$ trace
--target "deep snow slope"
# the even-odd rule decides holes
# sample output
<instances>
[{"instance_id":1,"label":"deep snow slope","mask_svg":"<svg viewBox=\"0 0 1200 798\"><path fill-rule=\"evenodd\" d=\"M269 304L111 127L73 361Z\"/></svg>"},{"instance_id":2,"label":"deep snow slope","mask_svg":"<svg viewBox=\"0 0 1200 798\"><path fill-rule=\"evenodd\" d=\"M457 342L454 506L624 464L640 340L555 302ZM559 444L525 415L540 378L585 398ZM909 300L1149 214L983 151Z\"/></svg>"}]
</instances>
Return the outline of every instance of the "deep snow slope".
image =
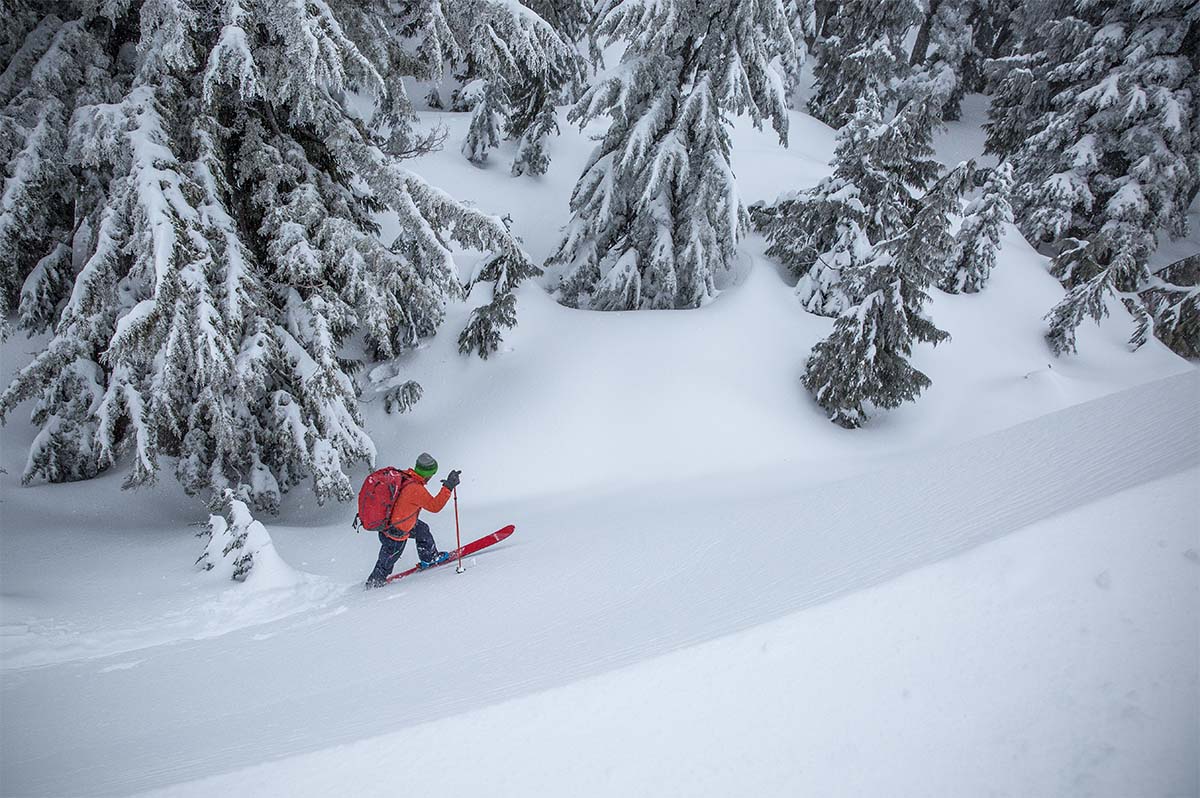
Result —
<instances>
[{"instance_id":1,"label":"deep snow slope","mask_svg":"<svg viewBox=\"0 0 1200 798\"><path fill-rule=\"evenodd\" d=\"M1189 373L1095 400L959 445L937 449L843 480L808 485L781 472L718 482L657 483L625 493L493 505L471 517L476 529L516 520L518 534L475 560L464 576L446 568L380 592L362 593L350 585L342 595L283 622L232 632L210 640L160 645L113 657L6 671L3 685L5 789L18 794L61 794L74 791L121 792L196 778L230 768L385 733L588 676L741 630L905 573L1045 518L1200 463L1198 375ZM369 540L353 542L364 566L373 551Z\"/></svg>"},{"instance_id":2,"label":"deep snow slope","mask_svg":"<svg viewBox=\"0 0 1200 798\"><path fill-rule=\"evenodd\" d=\"M212 795L389 796L398 788L378 775L381 763L395 763L396 780L414 795L521 797L532 795L609 796L886 796L890 798L981 796L1016 798L1196 796L1200 791L1200 728L1195 715L1200 699L1200 515L1193 497L1200 470L1193 468L1043 521L962 555L779 620L572 684L358 742L239 770L155 792L175 797ZM444 765L428 769L413 762L425 750Z\"/></svg>"},{"instance_id":3,"label":"deep snow slope","mask_svg":"<svg viewBox=\"0 0 1200 798\"><path fill-rule=\"evenodd\" d=\"M450 307L443 333L376 374L421 381L426 397L406 416L387 416L369 390L364 407L383 462L405 464L425 449L465 475L460 492L464 538L515 522L518 534L472 561L463 576L447 568L372 594L359 590L377 552L376 540L349 532L350 507L317 507L301 489L279 519L266 519L280 554L301 576L276 590L217 582L192 568L201 548L188 525L204 515L169 479L153 489L122 493L119 472L84 484L17 486L32 431L19 412L0 436L0 718L0 792L7 794L117 793L179 783L269 760L395 732L599 674L676 652L661 668L693 668L683 649L780 619L803 631L807 609L904 574L1013 532L1075 508L1093 518L1092 504L1123 490L1118 518L1137 519L1137 504L1162 493L1148 484L1192 485L1200 452L1200 372L1154 341L1130 354L1124 309L1082 331L1080 356L1053 360L1044 345L1042 316L1063 293L1040 257L1011 229L992 283L980 296L936 296L930 313L954 340L915 355L935 385L919 400L852 432L829 425L798 385L804 356L832 322L799 311L785 277L761 256L762 240L751 236L728 292L698 311L597 314L563 309L533 283L520 289L520 325L488 362L457 355L454 338L479 295ZM589 144L566 124L545 179L510 178L504 151L483 171L463 161L454 145L465 119L432 115L452 128L447 150L412 166L454 195L509 214L535 259L550 253ZM766 134L738 127L734 163L747 202L811 184L827 171L833 133L804 115L793 114L792 149L783 150ZM4 344L0 378L6 379L35 346L15 338ZM1147 515L1195 528L1192 497ZM444 549L453 537L450 511L429 519ZM1196 617L1195 598L1175 581L1168 599ZM1196 660L1171 650L1160 660L1184 673ZM397 773L417 764L415 747L396 750ZM1044 600L1081 601L1042 585ZM1125 531L1143 543L1155 530L1133 525ZM869 735L870 717L841 720ZM831 694L859 688L835 680Z\"/></svg>"}]
</instances>

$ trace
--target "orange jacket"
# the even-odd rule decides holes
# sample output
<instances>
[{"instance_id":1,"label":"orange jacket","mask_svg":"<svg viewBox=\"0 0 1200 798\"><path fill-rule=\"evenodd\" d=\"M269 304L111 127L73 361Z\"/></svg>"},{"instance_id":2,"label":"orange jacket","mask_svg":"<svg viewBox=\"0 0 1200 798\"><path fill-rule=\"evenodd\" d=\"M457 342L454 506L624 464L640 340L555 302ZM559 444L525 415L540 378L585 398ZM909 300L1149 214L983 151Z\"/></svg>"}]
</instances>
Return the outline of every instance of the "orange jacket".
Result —
<instances>
[{"instance_id":1,"label":"orange jacket","mask_svg":"<svg viewBox=\"0 0 1200 798\"><path fill-rule=\"evenodd\" d=\"M399 538L387 535L395 540L406 539L413 528L422 509L435 513L439 512L450 498L452 492L444 485L435 497L425 487L427 480L411 469L404 471L406 480L399 496L394 503L391 518L391 526L404 534Z\"/></svg>"}]
</instances>

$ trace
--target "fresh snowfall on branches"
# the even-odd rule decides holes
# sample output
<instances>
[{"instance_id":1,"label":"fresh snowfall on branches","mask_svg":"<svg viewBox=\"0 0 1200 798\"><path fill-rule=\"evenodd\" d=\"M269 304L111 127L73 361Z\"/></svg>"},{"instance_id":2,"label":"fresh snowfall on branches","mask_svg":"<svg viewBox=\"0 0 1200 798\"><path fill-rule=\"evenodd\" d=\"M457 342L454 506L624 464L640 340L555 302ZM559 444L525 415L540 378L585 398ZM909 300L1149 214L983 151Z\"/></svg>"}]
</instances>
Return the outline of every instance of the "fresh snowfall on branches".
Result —
<instances>
[{"instance_id":1,"label":"fresh snowfall on branches","mask_svg":"<svg viewBox=\"0 0 1200 798\"><path fill-rule=\"evenodd\" d=\"M561 299L567 305L604 310L698 307L716 296L718 279L729 270L749 220L730 164L729 120L733 114L748 114L756 126L768 119L784 143L787 131L785 81L779 64L794 58L794 45L781 0L748 0L732 3L715 0L606 0L597 7L597 35L625 45L619 66L597 79L571 111L571 118L582 125L603 114L612 122L589 160L571 198L572 218L551 265L561 267Z\"/></svg>"},{"instance_id":2,"label":"fresh snowfall on branches","mask_svg":"<svg viewBox=\"0 0 1200 798\"><path fill-rule=\"evenodd\" d=\"M389 3L266 3L226 0L212 16L181 2L53 3L18 7L8 23L25 31L1 79L3 155L9 165L0 227L3 297L19 328L51 334L46 346L0 397L4 417L23 399L36 398L33 419L41 431L31 450L25 477L64 481L93 477L130 452L129 485L153 481L165 456L187 491L219 498L227 487L257 507L274 510L283 492L309 478L318 500L351 498L348 470L357 461L374 462L375 448L363 425L354 373L365 359L392 358L438 329L446 301L461 294L451 244L494 254L508 264L498 293L505 306L477 317L465 346L495 347L500 328L515 322L510 285L535 271L501 220L464 205L400 166L400 158L427 152L429 141L416 134L403 76L433 74L438 67L424 61L445 23L434 3L403 11ZM400 235L381 241L376 213L396 214Z\"/></svg>"},{"instance_id":3,"label":"fresh snowfall on branches","mask_svg":"<svg viewBox=\"0 0 1200 798\"><path fill-rule=\"evenodd\" d=\"M859 426L872 406L889 407L916 396L928 380L892 365L876 368L867 362L885 352L907 354L911 339L900 334L900 346L875 347L866 340L889 326L857 304L866 296L877 306L881 295L866 290L864 276L888 261L874 257L883 242L909 223L930 178L929 142L946 119L957 119L966 90L994 91L986 150L1002 158L1000 165L978 172L983 187L964 209L945 203L945 213L962 220L949 251L934 250L936 285L949 293L982 291L994 267L1004 225L1015 219L1027 237L1053 257L1053 272L1069 290L1047 316L1047 340L1054 354L1075 352L1077 326L1088 317L1099 320L1109 313L1108 297L1119 298L1135 322L1130 344L1138 348L1152 331L1183 356L1195 356L1200 325L1200 294L1192 261L1180 261L1151 274L1148 263L1160 237L1183 235L1200 180L1200 162L1196 150L1200 13L1195 3L1139 2L1108 4L1047 0L1031 3L930 1L927 6L898 0L888 3L818 4L813 20L814 80L807 107L816 117L841 128L832 177L755 212L771 246L766 252L781 260L797 278L796 293L805 310L823 315L846 313L831 338L816 348L803 381L835 422ZM877 132L890 114L889 135ZM864 369L875 372L876 380L864 380Z\"/></svg>"},{"instance_id":4,"label":"fresh snowfall on branches","mask_svg":"<svg viewBox=\"0 0 1200 798\"><path fill-rule=\"evenodd\" d=\"M1033 0L737 0L311 0L293 4L256 0L6 0L0 80L0 334L28 334L38 349L0 392L0 420L26 406L37 431L22 472L25 482L85 480L117 467L129 487L154 482L165 467L189 493L220 507L227 491L256 510L277 511L288 490L307 481L319 502L352 497L351 472L377 457L361 403L376 394L387 413L408 411L424 395L405 358L439 331L449 305L476 297L450 333L462 354L491 359L516 321L519 287L534 281L567 307L600 311L698 308L736 282L752 220L792 281L797 311L837 319L828 338L809 351L800 382L833 421L851 427L922 393L931 379L910 364L915 346L951 336L927 316L930 291L974 295L987 290L1012 223L1047 258L1065 293L1046 305L1046 340L1051 354L1075 354L1084 321L1128 314L1133 349L1156 336L1186 358L1200 355L1200 291L1196 258L1155 256L1163 245L1185 237L1199 186L1200 10L1185 0ZM837 131L831 169L776 196L744 197L734 170L737 121L771 129L783 147L801 107ZM531 258L513 229L512 202L503 190L467 202L422 169L445 148L476 166L475 179L510 178L514 196L542 196L578 175L562 216ZM980 95L990 105L976 164L935 161L933 140ZM550 161L564 119L586 131L592 153L558 168Z\"/></svg>"},{"instance_id":5,"label":"fresh snowfall on branches","mask_svg":"<svg viewBox=\"0 0 1200 798\"><path fill-rule=\"evenodd\" d=\"M972 230L982 222L961 228L962 247L972 246L971 255L962 255L948 228L974 171L973 163L962 164L929 189L940 168L933 159L932 134L945 99L936 92L928 90L906 102L890 121L882 121L880 99L872 93L858 100L855 113L839 133L832 175L810 190L781 198L774 207L757 209L758 222L771 244L766 253L780 258L798 278L796 294L809 312L839 317L832 335L815 348L802 381L832 420L845 427L858 427L867 419L869 407L891 408L916 397L931 381L907 363L914 342L938 343L949 336L922 314L928 288L964 258L974 270L984 269L975 260L995 259L996 237L980 240Z\"/></svg>"},{"instance_id":6,"label":"fresh snowfall on branches","mask_svg":"<svg viewBox=\"0 0 1200 798\"><path fill-rule=\"evenodd\" d=\"M566 797L989 796L1200 797L1200 501L1200 0L0 0L0 793L6 796Z\"/></svg>"},{"instance_id":7,"label":"fresh snowfall on branches","mask_svg":"<svg viewBox=\"0 0 1200 798\"><path fill-rule=\"evenodd\" d=\"M430 41L439 49L430 58L432 79L443 79L443 64L450 64L456 86L452 93L451 108L471 111L471 121L460 151L470 162L483 166L502 137L517 140L517 153L511 167L513 175L545 173L549 165L545 139L558 130L555 109L567 87L578 82L584 66L577 50L563 36L569 31L576 31L582 21L568 8L554 17L565 29L558 29L533 11L510 0L445 0L434 19L441 29ZM443 103L435 87L428 96L432 106L439 107Z\"/></svg>"},{"instance_id":8,"label":"fresh snowfall on branches","mask_svg":"<svg viewBox=\"0 0 1200 798\"><path fill-rule=\"evenodd\" d=\"M1100 319L1108 313L1107 296L1119 296L1137 323L1130 345L1141 346L1151 329L1185 354L1195 346L1178 333L1181 325L1196 327L1199 297L1196 284L1178 286L1149 274L1148 263L1160 233L1179 236L1185 231L1187 210L1200 186L1198 65L1200 7L1188 0L1130 0L1122 4L1037 0L1014 12L1015 51L995 64L997 87L988 128L988 150L1012 160L1015 172L1015 213L1025 235L1055 253L1054 272L1070 290L1049 314L1051 346L1059 353L1076 350L1076 329L1085 318Z\"/></svg>"}]
</instances>

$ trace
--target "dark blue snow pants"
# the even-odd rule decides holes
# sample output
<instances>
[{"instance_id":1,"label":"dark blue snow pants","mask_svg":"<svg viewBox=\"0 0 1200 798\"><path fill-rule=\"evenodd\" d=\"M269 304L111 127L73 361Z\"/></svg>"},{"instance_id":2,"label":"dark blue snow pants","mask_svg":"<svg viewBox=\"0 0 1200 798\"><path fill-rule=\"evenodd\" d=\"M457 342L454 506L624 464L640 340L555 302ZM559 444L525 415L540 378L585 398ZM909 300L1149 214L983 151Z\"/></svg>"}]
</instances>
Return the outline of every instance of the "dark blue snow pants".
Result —
<instances>
[{"instance_id":1,"label":"dark blue snow pants","mask_svg":"<svg viewBox=\"0 0 1200 798\"><path fill-rule=\"evenodd\" d=\"M406 540L397 541L380 532L379 536L381 547L377 563L368 580L368 584L382 583L392 572L405 547ZM415 539L419 558L426 563L432 560L439 554L428 524L418 519L410 535Z\"/></svg>"}]
</instances>

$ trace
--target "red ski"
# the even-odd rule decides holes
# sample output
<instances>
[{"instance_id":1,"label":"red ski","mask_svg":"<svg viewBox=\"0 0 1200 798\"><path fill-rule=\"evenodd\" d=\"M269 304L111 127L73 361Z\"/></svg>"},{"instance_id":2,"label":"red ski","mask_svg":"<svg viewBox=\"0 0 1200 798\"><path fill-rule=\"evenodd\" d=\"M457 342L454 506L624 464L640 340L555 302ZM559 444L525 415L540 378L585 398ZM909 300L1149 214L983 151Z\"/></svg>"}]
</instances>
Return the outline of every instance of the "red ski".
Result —
<instances>
[{"instance_id":1,"label":"red ski","mask_svg":"<svg viewBox=\"0 0 1200 798\"><path fill-rule=\"evenodd\" d=\"M509 537L515 530L515 525L509 525L493 533L471 542L452 552L450 558L443 562L423 569L417 566L387 577L387 582L392 582L421 571L426 571L448 564L456 562L462 557L466 557L491 546Z\"/></svg>"}]
</instances>

